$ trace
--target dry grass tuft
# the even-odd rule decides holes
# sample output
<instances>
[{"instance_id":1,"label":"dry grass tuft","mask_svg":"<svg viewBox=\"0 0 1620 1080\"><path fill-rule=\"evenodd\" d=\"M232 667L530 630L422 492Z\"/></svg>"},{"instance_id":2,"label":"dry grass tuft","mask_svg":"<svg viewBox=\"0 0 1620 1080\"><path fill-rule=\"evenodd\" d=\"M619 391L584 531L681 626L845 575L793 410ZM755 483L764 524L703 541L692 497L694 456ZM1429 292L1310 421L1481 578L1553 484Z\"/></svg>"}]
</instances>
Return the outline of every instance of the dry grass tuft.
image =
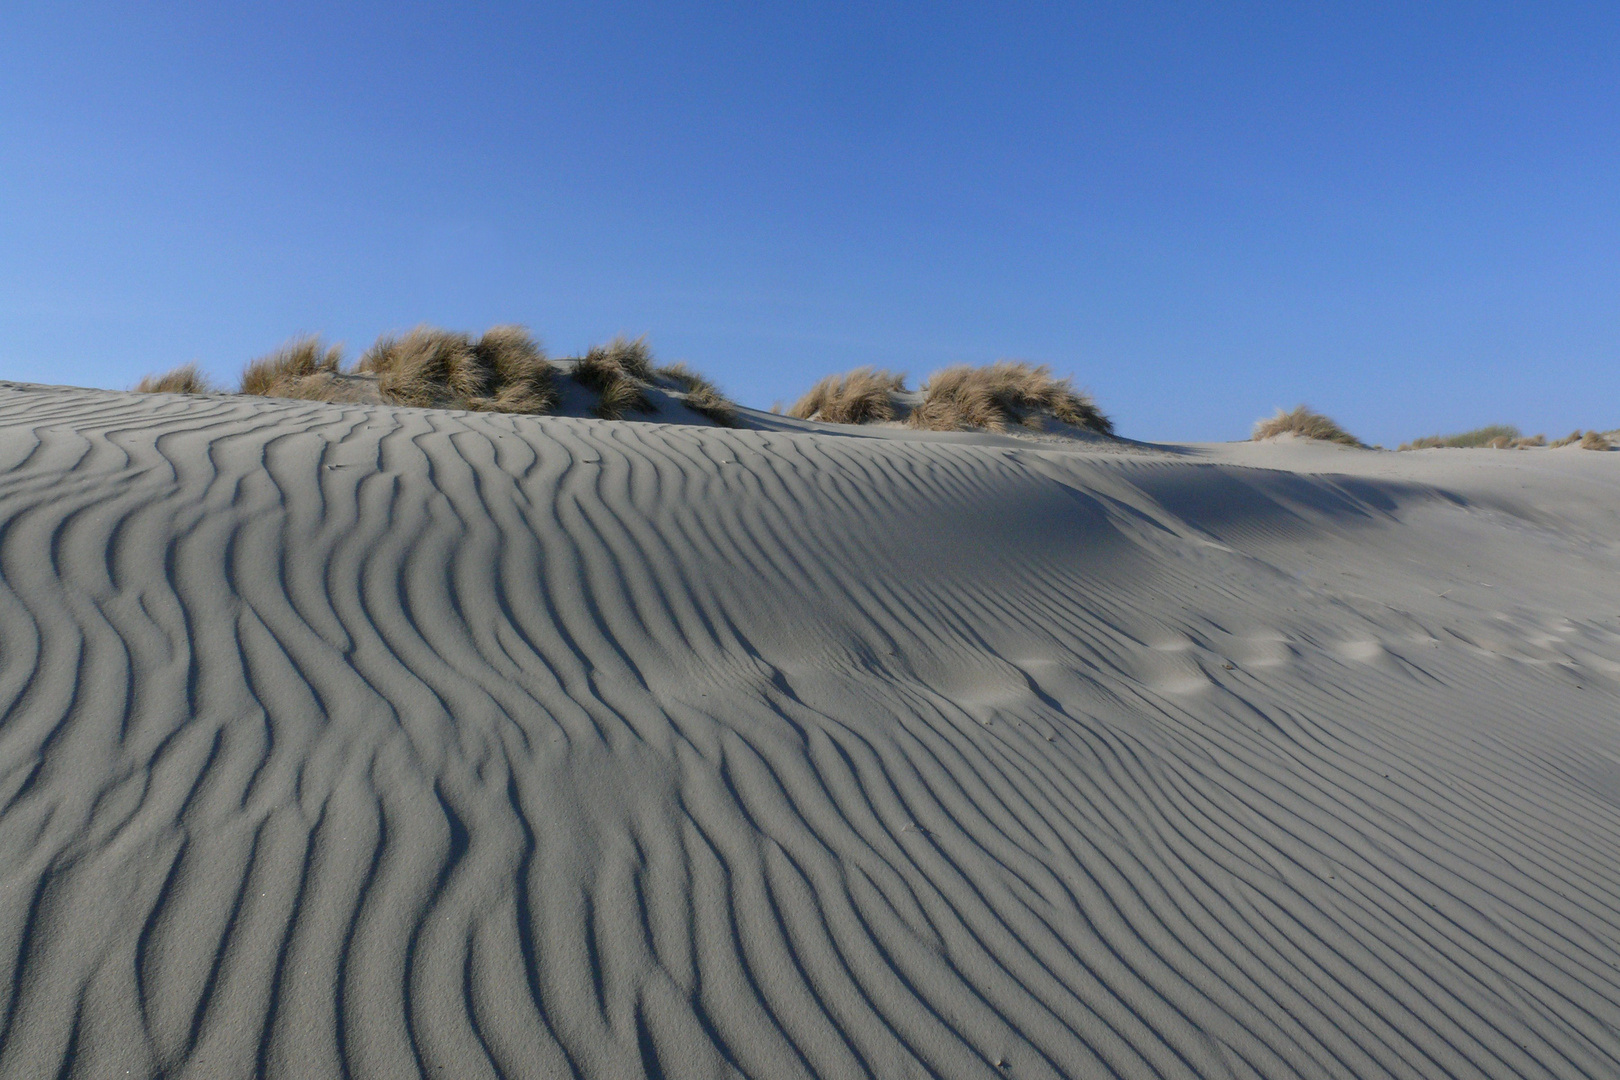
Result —
<instances>
[{"instance_id":1,"label":"dry grass tuft","mask_svg":"<svg viewBox=\"0 0 1620 1080\"><path fill-rule=\"evenodd\" d=\"M649 413L654 412L654 407L641 386L628 378L621 377L596 386L599 396L594 412L599 418L613 420L622 419L628 412Z\"/></svg>"},{"instance_id":2,"label":"dry grass tuft","mask_svg":"<svg viewBox=\"0 0 1620 1080\"><path fill-rule=\"evenodd\" d=\"M1586 432L1579 443L1582 449L1606 451L1612 449L1612 445L1604 435L1594 430Z\"/></svg>"},{"instance_id":3,"label":"dry grass tuft","mask_svg":"<svg viewBox=\"0 0 1620 1080\"><path fill-rule=\"evenodd\" d=\"M242 373L240 393L260 396L303 397L308 395L299 393L299 383L321 374L335 374L342 369L342 346L324 347L319 337L308 336L292 340L274 352L251 361Z\"/></svg>"},{"instance_id":4,"label":"dry grass tuft","mask_svg":"<svg viewBox=\"0 0 1620 1080\"><path fill-rule=\"evenodd\" d=\"M905 374L863 366L842 375L833 375L823 378L788 411L788 415L800 419L845 424L856 424L889 421L895 419L896 411L893 394L905 392Z\"/></svg>"},{"instance_id":5,"label":"dry grass tuft","mask_svg":"<svg viewBox=\"0 0 1620 1080\"><path fill-rule=\"evenodd\" d=\"M655 378L652 355L645 336L630 340L621 335L614 338L605 345L593 347L587 354L587 358L594 356L615 365L631 378L643 383L652 383Z\"/></svg>"},{"instance_id":6,"label":"dry grass tuft","mask_svg":"<svg viewBox=\"0 0 1620 1080\"><path fill-rule=\"evenodd\" d=\"M489 407L501 412L546 413L554 409L558 400L554 367L523 326L501 325L487 330L473 346L474 355L489 373L492 387Z\"/></svg>"},{"instance_id":7,"label":"dry grass tuft","mask_svg":"<svg viewBox=\"0 0 1620 1080\"><path fill-rule=\"evenodd\" d=\"M378 389L386 399L406 406L423 407L461 403L488 395L492 373L480 360L469 335L420 325L401 337L386 336L380 339L362 356L357 370L378 376Z\"/></svg>"},{"instance_id":8,"label":"dry grass tuft","mask_svg":"<svg viewBox=\"0 0 1620 1080\"><path fill-rule=\"evenodd\" d=\"M1520 430L1513 425L1493 424L1450 436L1431 436L1415 439L1398 447L1399 451L1432 448L1473 448L1494 447L1499 440L1506 439L1509 446L1521 438Z\"/></svg>"},{"instance_id":9,"label":"dry grass tuft","mask_svg":"<svg viewBox=\"0 0 1620 1080\"><path fill-rule=\"evenodd\" d=\"M655 369L658 378L677 387L683 394L684 404L690 409L707 417L719 426L731 427L735 424L737 415L735 405L723 395L713 382L680 362Z\"/></svg>"},{"instance_id":10,"label":"dry grass tuft","mask_svg":"<svg viewBox=\"0 0 1620 1080\"><path fill-rule=\"evenodd\" d=\"M925 400L910 413L908 424L919 429L944 431L972 429L1005 430L1010 422L1040 429L1047 415L1069 425L1111 436L1114 426L1089 397L1074 390L1071 379L1054 379L1048 366L1014 361L1000 361L980 367L957 365L932 374L922 388Z\"/></svg>"},{"instance_id":11,"label":"dry grass tuft","mask_svg":"<svg viewBox=\"0 0 1620 1080\"><path fill-rule=\"evenodd\" d=\"M1279 409L1275 416L1257 421L1253 430L1252 439L1256 441L1285 434L1293 434L1306 438L1334 442L1365 449L1365 444L1342 428L1329 417L1312 411L1302 403L1289 413Z\"/></svg>"},{"instance_id":12,"label":"dry grass tuft","mask_svg":"<svg viewBox=\"0 0 1620 1080\"><path fill-rule=\"evenodd\" d=\"M197 394L214 392L215 388L207 377L200 370L195 363L187 363L160 375L148 375L142 378L135 388L138 393L164 393Z\"/></svg>"},{"instance_id":13,"label":"dry grass tuft","mask_svg":"<svg viewBox=\"0 0 1620 1080\"><path fill-rule=\"evenodd\" d=\"M386 401L414 407L448 406L487 411L542 413L551 411L557 404L554 367L524 327L505 324L491 328L479 338L422 325L401 337L382 336L361 358L357 371L377 376L378 390Z\"/></svg>"},{"instance_id":14,"label":"dry grass tuft","mask_svg":"<svg viewBox=\"0 0 1620 1080\"><path fill-rule=\"evenodd\" d=\"M1544 434L1539 434L1529 437L1522 437L1514 439L1512 445L1516 449L1521 449L1535 447L1545 447L1547 444L1547 440Z\"/></svg>"},{"instance_id":15,"label":"dry grass tuft","mask_svg":"<svg viewBox=\"0 0 1620 1080\"><path fill-rule=\"evenodd\" d=\"M1577 429L1567 436L1549 443L1550 448L1561 448L1581 441L1584 433L1581 429Z\"/></svg>"},{"instance_id":16,"label":"dry grass tuft","mask_svg":"<svg viewBox=\"0 0 1620 1080\"><path fill-rule=\"evenodd\" d=\"M591 348L586 355L575 363L572 373L574 380L599 395L594 412L601 419L620 419L628 412L650 413L656 411L644 388L653 376L650 353L643 338L630 342L620 336L606 345Z\"/></svg>"}]
</instances>

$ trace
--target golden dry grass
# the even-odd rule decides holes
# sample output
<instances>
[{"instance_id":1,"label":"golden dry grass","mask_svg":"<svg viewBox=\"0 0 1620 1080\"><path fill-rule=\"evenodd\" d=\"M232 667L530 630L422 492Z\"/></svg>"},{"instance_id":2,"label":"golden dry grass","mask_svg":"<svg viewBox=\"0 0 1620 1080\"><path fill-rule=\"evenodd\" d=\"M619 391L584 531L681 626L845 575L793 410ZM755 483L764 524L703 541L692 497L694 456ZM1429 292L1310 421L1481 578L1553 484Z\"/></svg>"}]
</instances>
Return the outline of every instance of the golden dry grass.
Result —
<instances>
[{"instance_id":1,"label":"golden dry grass","mask_svg":"<svg viewBox=\"0 0 1620 1080\"><path fill-rule=\"evenodd\" d=\"M401 337L383 336L362 356L356 371L376 376L380 396L392 403L416 407L446 406L491 411L538 413L550 412L556 405L555 368L522 326L502 325L490 329L475 341L470 335L421 325Z\"/></svg>"},{"instance_id":2,"label":"golden dry grass","mask_svg":"<svg viewBox=\"0 0 1620 1080\"><path fill-rule=\"evenodd\" d=\"M187 363L160 375L150 374L142 378L135 389L138 393L165 393L196 394L213 392L215 388L207 377L200 370L195 363Z\"/></svg>"},{"instance_id":3,"label":"golden dry grass","mask_svg":"<svg viewBox=\"0 0 1620 1080\"><path fill-rule=\"evenodd\" d=\"M555 384L555 369L525 328L517 325L502 325L488 329L473 346L474 354L490 373L492 392L491 405L497 411L537 414L551 412L557 404L558 394Z\"/></svg>"},{"instance_id":4,"label":"golden dry grass","mask_svg":"<svg viewBox=\"0 0 1620 1080\"><path fill-rule=\"evenodd\" d=\"M983 366L957 365L932 374L922 388L924 399L910 414L906 422L914 428L942 431L976 429L1003 431L1012 423L1040 429L1048 415L1066 424L1107 435L1113 434L1113 425L1089 396L1074 390L1071 378L1056 379L1048 366L1015 361L1000 361Z\"/></svg>"},{"instance_id":5,"label":"golden dry grass","mask_svg":"<svg viewBox=\"0 0 1620 1080\"><path fill-rule=\"evenodd\" d=\"M1582 449L1606 451L1612 449L1612 445L1604 435L1594 430L1586 432L1579 443Z\"/></svg>"},{"instance_id":6,"label":"golden dry grass","mask_svg":"<svg viewBox=\"0 0 1620 1080\"><path fill-rule=\"evenodd\" d=\"M658 367L655 372L658 378L672 384L682 392L684 404L690 409L707 417L719 426L734 426L737 417L735 405L724 395L712 381L681 363Z\"/></svg>"},{"instance_id":7,"label":"golden dry grass","mask_svg":"<svg viewBox=\"0 0 1620 1080\"><path fill-rule=\"evenodd\" d=\"M1301 404L1291 411L1278 410L1276 415L1256 422L1251 438L1256 441L1285 434L1291 434L1310 439L1335 442L1354 447L1365 448L1365 444L1345 430L1329 417L1311 410L1308 406Z\"/></svg>"},{"instance_id":8,"label":"golden dry grass","mask_svg":"<svg viewBox=\"0 0 1620 1080\"><path fill-rule=\"evenodd\" d=\"M1494 446L1497 440L1506 438L1510 446L1520 438L1520 430L1513 425L1492 424L1454 435L1444 436L1436 435L1415 439L1398 447L1399 451L1432 448L1476 448Z\"/></svg>"},{"instance_id":9,"label":"golden dry grass","mask_svg":"<svg viewBox=\"0 0 1620 1080\"><path fill-rule=\"evenodd\" d=\"M245 368L241 378L240 393L260 396L303 397L309 395L299 393L299 383L316 375L338 373L342 366L342 346L325 347L317 336L307 336L292 340L274 352L251 361Z\"/></svg>"},{"instance_id":10,"label":"golden dry grass","mask_svg":"<svg viewBox=\"0 0 1620 1080\"><path fill-rule=\"evenodd\" d=\"M644 388L653 377L650 352L643 338L631 342L619 336L603 346L592 347L573 367L572 376L577 382L598 394L598 400L593 412L601 419L621 419L628 412L650 413L655 409Z\"/></svg>"},{"instance_id":11,"label":"golden dry grass","mask_svg":"<svg viewBox=\"0 0 1620 1080\"><path fill-rule=\"evenodd\" d=\"M358 371L377 375L379 390L386 399L406 406L425 407L466 402L470 399L486 397L493 374L480 361L469 335L427 326L419 326L400 337L384 336L361 356Z\"/></svg>"},{"instance_id":12,"label":"golden dry grass","mask_svg":"<svg viewBox=\"0 0 1620 1080\"><path fill-rule=\"evenodd\" d=\"M788 411L788 415L800 419L845 424L855 424L891 421L897 412L893 394L905 392L905 374L863 366L841 375L830 375L819 381Z\"/></svg>"},{"instance_id":13,"label":"golden dry grass","mask_svg":"<svg viewBox=\"0 0 1620 1080\"><path fill-rule=\"evenodd\" d=\"M1577 429L1567 436L1549 443L1550 448L1561 448L1579 442L1583 436L1583 432L1579 429Z\"/></svg>"}]
</instances>

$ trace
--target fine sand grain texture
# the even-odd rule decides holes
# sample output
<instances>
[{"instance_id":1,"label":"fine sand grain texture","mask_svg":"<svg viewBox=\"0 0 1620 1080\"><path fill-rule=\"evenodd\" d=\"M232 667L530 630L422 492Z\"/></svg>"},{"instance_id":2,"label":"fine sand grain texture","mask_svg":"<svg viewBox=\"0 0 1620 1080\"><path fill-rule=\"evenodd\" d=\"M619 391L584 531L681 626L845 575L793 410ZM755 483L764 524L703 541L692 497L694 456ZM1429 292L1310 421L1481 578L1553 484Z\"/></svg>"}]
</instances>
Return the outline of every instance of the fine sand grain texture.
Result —
<instances>
[{"instance_id":1,"label":"fine sand grain texture","mask_svg":"<svg viewBox=\"0 0 1620 1080\"><path fill-rule=\"evenodd\" d=\"M985 437L716 428L232 397L148 395L0 385L0 1077L1020 1077L1615 1077L1620 1069L1620 454L1474 451L1394 455L1305 442L1104 453Z\"/></svg>"}]
</instances>

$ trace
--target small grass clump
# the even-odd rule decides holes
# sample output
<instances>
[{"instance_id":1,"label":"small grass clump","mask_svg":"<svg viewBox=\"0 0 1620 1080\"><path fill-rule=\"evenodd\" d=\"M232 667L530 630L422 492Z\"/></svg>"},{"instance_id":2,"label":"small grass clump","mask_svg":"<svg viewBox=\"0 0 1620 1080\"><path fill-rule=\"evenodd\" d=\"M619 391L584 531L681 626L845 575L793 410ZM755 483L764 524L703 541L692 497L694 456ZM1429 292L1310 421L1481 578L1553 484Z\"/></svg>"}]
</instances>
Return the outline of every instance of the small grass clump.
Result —
<instances>
[{"instance_id":1,"label":"small grass clump","mask_svg":"<svg viewBox=\"0 0 1620 1080\"><path fill-rule=\"evenodd\" d=\"M912 410L906 421L914 428L940 431L982 429L1004 432L1010 423L1040 429L1048 415L1066 424L1110 436L1114 427L1089 396L1074 390L1071 379L1054 379L1048 366L1015 361L1000 361L984 366L957 365L934 373L922 387L923 401Z\"/></svg>"},{"instance_id":2,"label":"small grass clump","mask_svg":"<svg viewBox=\"0 0 1620 1080\"><path fill-rule=\"evenodd\" d=\"M216 389L195 363L187 363L160 375L150 374L143 377L135 387L135 391L141 393L162 393L199 394L212 392Z\"/></svg>"},{"instance_id":3,"label":"small grass clump","mask_svg":"<svg viewBox=\"0 0 1620 1080\"><path fill-rule=\"evenodd\" d=\"M492 328L475 341L470 335L422 325L399 337L383 336L361 358L356 372L376 376L378 392L391 403L417 407L447 406L490 411L541 413L554 409L557 399L552 364L522 326L504 325Z\"/></svg>"},{"instance_id":4,"label":"small grass clump","mask_svg":"<svg viewBox=\"0 0 1620 1080\"><path fill-rule=\"evenodd\" d=\"M558 393L555 384L555 369L524 327L513 325L502 325L488 329L473 346L474 357L490 374L492 394L488 404L496 411L535 414L551 412L557 405Z\"/></svg>"},{"instance_id":5,"label":"small grass clump","mask_svg":"<svg viewBox=\"0 0 1620 1080\"><path fill-rule=\"evenodd\" d=\"M1251 438L1256 441L1285 434L1293 434L1304 438L1334 442L1353 447L1365 448L1365 444L1345 430L1329 417L1311 410L1307 405L1301 404L1291 411L1278 410L1277 415L1256 422Z\"/></svg>"},{"instance_id":6,"label":"small grass clump","mask_svg":"<svg viewBox=\"0 0 1620 1080\"><path fill-rule=\"evenodd\" d=\"M655 373L658 378L678 388L684 394L683 401L688 408L705 416L720 426L734 426L737 416L734 404L722 394L714 383L680 362L657 368Z\"/></svg>"},{"instance_id":7,"label":"small grass clump","mask_svg":"<svg viewBox=\"0 0 1620 1080\"><path fill-rule=\"evenodd\" d=\"M336 397L334 376L342 370L342 346L325 347L317 336L307 336L292 340L274 352L252 361L244 368L239 393L251 395L296 398L330 401Z\"/></svg>"},{"instance_id":8,"label":"small grass clump","mask_svg":"<svg viewBox=\"0 0 1620 1080\"><path fill-rule=\"evenodd\" d=\"M644 389L654 376L650 351L643 337L631 341L618 336L604 346L594 346L576 362L571 374L575 381L599 394L594 413L601 419L620 419L628 412L650 413L656 410Z\"/></svg>"},{"instance_id":9,"label":"small grass clump","mask_svg":"<svg viewBox=\"0 0 1620 1080\"><path fill-rule=\"evenodd\" d=\"M799 419L844 424L856 424L892 421L897 412L894 394L905 393L905 374L868 367L862 367L840 375L827 376L814 385L788 412L789 416Z\"/></svg>"},{"instance_id":10,"label":"small grass clump","mask_svg":"<svg viewBox=\"0 0 1620 1080\"><path fill-rule=\"evenodd\" d=\"M1400 446L1398 450L1408 450L1432 448L1480 448L1493 446L1501 440L1504 446L1510 446L1522 436L1520 430L1513 425L1492 424L1454 435L1444 436L1436 435L1415 439Z\"/></svg>"},{"instance_id":11,"label":"small grass clump","mask_svg":"<svg viewBox=\"0 0 1620 1080\"><path fill-rule=\"evenodd\" d=\"M491 372L480 361L469 335L423 325L399 337L384 336L361 356L358 372L376 375L379 391L387 401L414 407L428 407L486 397L489 389Z\"/></svg>"},{"instance_id":12,"label":"small grass clump","mask_svg":"<svg viewBox=\"0 0 1620 1080\"><path fill-rule=\"evenodd\" d=\"M1548 444L1552 448L1560 448L1577 444L1583 449L1596 450L1608 450L1613 449L1613 445L1604 434L1596 430L1584 431L1577 429L1565 437Z\"/></svg>"}]
</instances>

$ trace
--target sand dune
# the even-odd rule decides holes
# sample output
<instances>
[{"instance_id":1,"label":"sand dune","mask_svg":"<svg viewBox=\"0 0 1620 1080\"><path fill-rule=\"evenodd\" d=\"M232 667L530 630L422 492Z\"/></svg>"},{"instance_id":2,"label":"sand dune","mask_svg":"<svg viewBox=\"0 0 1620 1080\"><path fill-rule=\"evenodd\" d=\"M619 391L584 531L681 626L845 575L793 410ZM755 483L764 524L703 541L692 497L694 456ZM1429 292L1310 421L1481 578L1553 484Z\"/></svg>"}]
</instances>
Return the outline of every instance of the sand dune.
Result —
<instances>
[{"instance_id":1,"label":"sand dune","mask_svg":"<svg viewBox=\"0 0 1620 1080\"><path fill-rule=\"evenodd\" d=\"M993 438L739 430L232 398L152 396L13 385L0 387L0 1077L1614 1077L1620 1060L1620 454L1386 454L1289 444L1102 453Z\"/></svg>"}]
</instances>

